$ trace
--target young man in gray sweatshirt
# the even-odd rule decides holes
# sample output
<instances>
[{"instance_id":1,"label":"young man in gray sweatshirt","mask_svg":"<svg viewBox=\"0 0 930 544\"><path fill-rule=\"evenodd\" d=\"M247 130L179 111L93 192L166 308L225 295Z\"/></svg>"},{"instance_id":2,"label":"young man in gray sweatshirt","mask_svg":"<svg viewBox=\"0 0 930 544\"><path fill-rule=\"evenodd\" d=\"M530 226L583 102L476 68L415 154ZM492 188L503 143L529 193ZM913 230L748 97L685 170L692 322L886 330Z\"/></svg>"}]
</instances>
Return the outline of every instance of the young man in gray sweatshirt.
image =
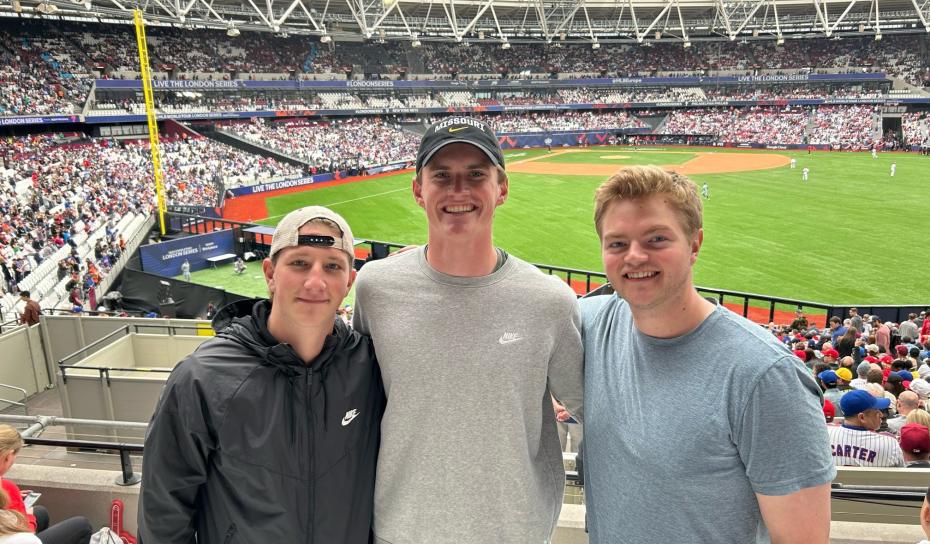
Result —
<instances>
[{"instance_id":1,"label":"young man in gray sweatshirt","mask_svg":"<svg viewBox=\"0 0 930 544\"><path fill-rule=\"evenodd\" d=\"M367 264L358 276L354 324L357 330L372 337L382 372L388 400L383 422L375 494L374 532L376 544L544 544L550 542L561 508L565 476L549 390L576 417L580 416L583 377L580 323L573 291L564 282L493 246L492 229L495 209L506 201L509 189L502 152L491 128L473 118L453 116L430 126L421 143L411 190L418 205L425 210L428 221L428 244L411 252Z\"/></svg>"}]
</instances>

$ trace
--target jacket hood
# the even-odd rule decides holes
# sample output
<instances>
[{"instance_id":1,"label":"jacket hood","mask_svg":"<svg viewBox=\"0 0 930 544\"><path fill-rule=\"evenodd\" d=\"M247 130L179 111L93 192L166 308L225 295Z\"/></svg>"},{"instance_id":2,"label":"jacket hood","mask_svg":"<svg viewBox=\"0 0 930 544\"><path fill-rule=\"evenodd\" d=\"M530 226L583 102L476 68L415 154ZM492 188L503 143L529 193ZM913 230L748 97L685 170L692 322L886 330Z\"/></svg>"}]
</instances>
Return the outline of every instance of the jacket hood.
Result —
<instances>
[{"instance_id":1,"label":"jacket hood","mask_svg":"<svg viewBox=\"0 0 930 544\"><path fill-rule=\"evenodd\" d=\"M331 355L338 350L349 350L355 347L361 340L360 334L350 329L341 319L334 315L332 332L325 338L320 354L307 365L300 358L290 344L281 342L272 335L267 327L272 305L269 299L248 299L232 303L222 308L213 319L212 325L218 336L233 340L243 345L257 355L264 365L273 366L288 377L297 376L300 367L308 367L315 371L325 371L336 359Z\"/></svg>"}]
</instances>

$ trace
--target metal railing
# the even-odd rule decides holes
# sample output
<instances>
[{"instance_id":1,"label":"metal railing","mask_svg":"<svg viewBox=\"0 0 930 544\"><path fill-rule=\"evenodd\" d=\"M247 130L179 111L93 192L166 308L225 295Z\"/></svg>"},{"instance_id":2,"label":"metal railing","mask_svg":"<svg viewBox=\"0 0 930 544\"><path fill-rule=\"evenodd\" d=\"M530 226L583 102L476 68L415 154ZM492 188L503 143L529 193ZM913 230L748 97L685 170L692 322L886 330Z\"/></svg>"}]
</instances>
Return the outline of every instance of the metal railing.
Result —
<instances>
[{"instance_id":1,"label":"metal railing","mask_svg":"<svg viewBox=\"0 0 930 544\"><path fill-rule=\"evenodd\" d=\"M110 377L109 373L119 371L141 373L157 373L170 374L171 369L145 368L130 368L83 366L78 367L74 365L75 359L82 358L114 342L118 339L134 333L140 333L147 329L168 330L168 336L177 336L179 331L192 331L196 333L189 336L198 336L202 328L194 326L183 326L159 324L128 324L119 328L91 343L64 357L57 362L62 378L63 383L67 384L67 369L82 370L95 370L100 373L100 377L106 381L107 385L110 385Z\"/></svg>"},{"instance_id":2,"label":"metal railing","mask_svg":"<svg viewBox=\"0 0 930 544\"><path fill-rule=\"evenodd\" d=\"M849 307L857 307L861 313L867 313L880 316L884 320L903 321L910 312L930 306L917 304L903 305L870 305L832 304L708 287L695 286L700 293L712 296L732 309L740 309L739 313L745 317L756 317L756 322L766 317L768 322L775 321L779 311L786 311L801 309L808 313L826 314L825 319L835 315L844 318ZM609 283L604 273L566 267L536 263L535 266L545 273L563 278L580 296ZM237 229L256 226L255 224L207 217L191 216L180 214L169 214L178 229L193 234L233 228ZM403 244L373 240L357 240L361 246L368 246L368 254L376 259L385 256L392 251L407 246ZM262 245L253 241L251 246ZM785 307L780 310L778 306Z\"/></svg>"},{"instance_id":3,"label":"metal railing","mask_svg":"<svg viewBox=\"0 0 930 544\"><path fill-rule=\"evenodd\" d=\"M28 408L26 403L28 399L28 392L24 389L19 387L6 384L0 384L0 389L5 389L15 391L21 393L21 397L17 397L21 400L13 400L4 398L0 398L0 403L22 407L24 411L24 415L28 416Z\"/></svg>"},{"instance_id":4,"label":"metal railing","mask_svg":"<svg viewBox=\"0 0 930 544\"><path fill-rule=\"evenodd\" d=\"M138 444L109 443L105 442L59 439L49 439L29 437L24 437L24 442L27 444L100 450L117 452L120 456L121 474L115 481L116 485L125 486L135 485L141 482L141 475L134 472L130 455L132 453L143 454L143 446Z\"/></svg>"},{"instance_id":5,"label":"metal railing","mask_svg":"<svg viewBox=\"0 0 930 544\"><path fill-rule=\"evenodd\" d=\"M10 423L29 424L29 427L21 431L25 444L57 447L74 448L88 450L114 452L118 453L120 457L120 475L115 481L116 485L126 486L138 484L141 480L141 476L134 471L130 454L143 454L144 448L142 444L118 443L101 441L69 439L54 439L42 438L36 435L49 427L61 425L85 425L109 428L124 428L144 430L148 427L147 423L79 419L45 416L24 416L0 414L0 421Z\"/></svg>"}]
</instances>

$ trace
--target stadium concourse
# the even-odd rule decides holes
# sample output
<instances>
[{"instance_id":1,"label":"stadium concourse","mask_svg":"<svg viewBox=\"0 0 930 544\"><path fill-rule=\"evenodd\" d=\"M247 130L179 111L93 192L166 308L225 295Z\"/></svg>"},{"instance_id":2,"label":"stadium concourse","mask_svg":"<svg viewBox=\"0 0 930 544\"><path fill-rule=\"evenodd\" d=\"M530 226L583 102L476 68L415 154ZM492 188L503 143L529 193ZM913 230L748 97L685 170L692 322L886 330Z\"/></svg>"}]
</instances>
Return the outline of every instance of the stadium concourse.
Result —
<instances>
[{"instance_id":1,"label":"stadium concourse","mask_svg":"<svg viewBox=\"0 0 930 544\"><path fill-rule=\"evenodd\" d=\"M165 192L169 212L242 220L267 218L267 209L248 208L270 196L408 172L427 124L449 115L472 114L491 124L505 148L538 149L539 157L508 162L511 173L606 175L618 166L573 163L572 153L602 144L605 157L624 157L624 149L693 154L686 162L665 165L692 175L787 167L789 155L759 153L757 157L712 153L713 148L753 148L794 152L869 151L892 159L930 153L930 44L926 33L887 33L878 39L859 31L765 42L750 30L744 39L697 39L684 45L659 39L593 42L555 37L548 44L513 35L505 47L476 38L403 41L360 35L345 40L240 30L231 24L211 29L181 24L147 27ZM103 336L101 321L138 324L108 298L109 287L126 271L138 247L154 238L156 198L134 31L129 25L24 16L0 7L0 119L0 346L44 360L21 369L5 359L0 387L25 381L27 414L60 417L70 413L57 362ZM855 313L806 315L782 308L766 329L807 365L832 403L824 419L835 427L841 398L856 388L892 400L878 431L892 438L894 462L881 467L841 469L842 483L926 488L928 471L917 467L930 453L900 437L905 422L930 426L930 316L918 310L893 319ZM98 526L106 521L112 495L125 498L128 529L134 529L136 487L114 490L99 473L68 472L72 469L118 470L118 459L30 446L11 477L44 491L43 499L59 513L88 515ZM891 509L835 500L832 543L915 542L923 537L916 508L899 502ZM572 478L555 543L585 542L583 495ZM15 322L30 298L44 311L41 323L26 330ZM102 413L99 417L146 423L146 414ZM837 465L861 464L835 443ZM53 332L66 312L74 338ZM49 420L20 420L21 429L47 425ZM164 305L155 305L143 313L160 319ZM207 220L198 220L191 233L210 231ZM6 415L22 408L2 400ZM567 453L567 471L574 477L573 455ZM167 328L177 322L167 319L151 322ZM174 278L147 278L171 284Z\"/></svg>"}]
</instances>

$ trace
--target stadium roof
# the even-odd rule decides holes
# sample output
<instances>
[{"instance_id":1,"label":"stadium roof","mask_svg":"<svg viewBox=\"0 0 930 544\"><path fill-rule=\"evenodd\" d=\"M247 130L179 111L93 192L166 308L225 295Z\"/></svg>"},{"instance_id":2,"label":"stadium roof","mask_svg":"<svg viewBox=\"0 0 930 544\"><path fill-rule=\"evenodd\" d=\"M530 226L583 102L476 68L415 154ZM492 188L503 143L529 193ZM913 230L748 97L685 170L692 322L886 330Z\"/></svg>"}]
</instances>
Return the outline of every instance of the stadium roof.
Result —
<instances>
[{"instance_id":1,"label":"stadium roof","mask_svg":"<svg viewBox=\"0 0 930 544\"><path fill-rule=\"evenodd\" d=\"M280 34L326 36L337 41L382 40L480 42L500 43L507 42L611 42L646 43L658 41L724 40L829 37L867 33L879 39L882 33L930 32L930 0L721 0L249 0L14 0L0 4L0 15L70 20L97 20L110 23L131 22L133 8L142 8L148 25L173 25L192 29L205 28L225 29L235 36L239 30L267 31Z\"/></svg>"}]
</instances>

